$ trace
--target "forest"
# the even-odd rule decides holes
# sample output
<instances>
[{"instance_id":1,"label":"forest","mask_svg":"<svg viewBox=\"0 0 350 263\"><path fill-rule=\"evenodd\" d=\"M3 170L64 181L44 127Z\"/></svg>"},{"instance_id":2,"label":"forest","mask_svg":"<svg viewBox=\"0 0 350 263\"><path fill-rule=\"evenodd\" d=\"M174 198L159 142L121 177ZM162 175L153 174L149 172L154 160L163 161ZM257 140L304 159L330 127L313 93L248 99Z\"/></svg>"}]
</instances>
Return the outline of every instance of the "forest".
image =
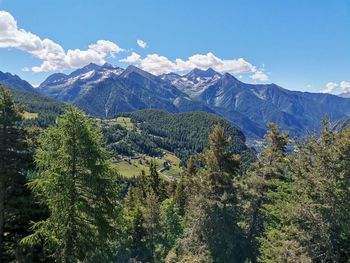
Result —
<instances>
[{"instance_id":1,"label":"forest","mask_svg":"<svg viewBox=\"0 0 350 263\"><path fill-rule=\"evenodd\" d=\"M320 134L311 134L302 139L290 138L288 132L280 130L275 124L270 123L263 147L254 157L247 158L247 153L254 154L236 138L243 136L238 130L230 130L226 123L214 122L204 128L209 130L207 138L196 138L195 127L204 127L196 114L181 116L187 124L178 125L179 120L166 114L132 113L127 115L148 132L143 138L161 136L160 141L178 151L186 164L179 177L172 179L160 176L155 162L150 161L148 174L143 172L132 178L123 178L112 165L113 145L126 136L124 130L118 126L109 131L97 121L72 106L55 106L56 115L44 115L42 126L35 121L30 126L24 116L24 108L19 101L14 101L10 91L0 86L0 262L55 262L64 263L87 262L160 262L175 263L196 262L200 263L249 262L350 262L350 128L334 132L326 120ZM166 127L161 126L162 118L171 118L173 124ZM130 146L133 139L129 137L126 148Z\"/></svg>"}]
</instances>

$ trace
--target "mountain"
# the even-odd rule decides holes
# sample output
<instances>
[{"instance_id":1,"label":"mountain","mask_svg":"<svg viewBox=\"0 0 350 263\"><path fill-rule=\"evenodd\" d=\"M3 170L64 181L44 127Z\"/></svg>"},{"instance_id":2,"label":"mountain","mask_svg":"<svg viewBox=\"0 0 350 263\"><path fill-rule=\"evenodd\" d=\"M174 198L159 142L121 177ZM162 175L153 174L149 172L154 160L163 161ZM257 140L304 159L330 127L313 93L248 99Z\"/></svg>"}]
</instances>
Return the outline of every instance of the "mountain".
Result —
<instances>
[{"instance_id":1,"label":"mountain","mask_svg":"<svg viewBox=\"0 0 350 263\"><path fill-rule=\"evenodd\" d=\"M35 89L26 81L20 78L19 76L10 74L11 73L5 73L0 71L0 84L4 85L6 87L10 88L24 91L34 93L36 93Z\"/></svg>"},{"instance_id":2,"label":"mountain","mask_svg":"<svg viewBox=\"0 0 350 263\"><path fill-rule=\"evenodd\" d=\"M350 117L346 117L342 119L335 122L332 127L331 126L332 131L339 132L345 129L346 129L350 128Z\"/></svg>"},{"instance_id":3,"label":"mountain","mask_svg":"<svg viewBox=\"0 0 350 263\"><path fill-rule=\"evenodd\" d=\"M204 71L200 69L195 68L187 74L183 76L181 76L175 73L171 73L160 75L159 77L175 86L180 90L191 96L194 96L202 92L214 82L219 79L220 79L222 75L210 68Z\"/></svg>"},{"instance_id":4,"label":"mountain","mask_svg":"<svg viewBox=\"0 0 350 263\"><path fill-rule=\"evenodd\" d=\"M266 123L273 122L279 125L283 129L289 130L292 136L302 136L308 131L319 130L321 121L327 114L331 120L339 120L350 114L350 100L329 94L312 93L286 90L275 84L264 84L256 85L243 83L228 73L223 74L219 77L214 73L212 79L201 91L194 93L190 90L183 89L195 100L204 102L218 113L242 128L245 133L250 136L262 137L266 130ZM200 75L196 72L193 71L190 73L200 79Z\"/></svg>"},{"instance_id":5,"label":"mountain","mask_svg":"<svg viewBox=\"0 0 350 263\"><path fill-rule=\"evenodd\" d=\"M345 92L343 93L336 95L343 98L350 98L350 92Z\"/></svg>"},{"instance_id":6,"label":"mountain","mask_svg":"<svg viewBox=\"0 0 350 263\"><path fill-rule=\"evenodd\" d=\"M161 109L171 112L196 111L203 111L212 112L212 110L201 102L194 101L174 86L153 75L134 66L130 66L117 77L111 78L101 81L92 87L72 103L90 114L103 117L112 117L119 112L129 112L137 110L154 108Z\"/></svg>"},{"instance_id":7,"label":"mountain","mask_svg":"<svg viewBox=\"0 0 350 263\"><path fill-rule=\"evenodd\" d=\"M212 69L203 70L195 69L182 76L175 73L170 73L156 76L134 66L130 66L124 70L108 64L101 66L90 64L67 75L60 73L51 75L40 85L39 92L47 96L69 102L77 106L92 115L110 118L120 112L129 112L154 108L174 112L202 111L216 114L225 118L242 129L251 142L262 138L266 131L268 122L274 122L283 129L290 131L292 136L303 136L309 131L319 131L322 118L328 116L332 122L343 118L350 114L350 99L328 94L302 92L287 90L275 84L250 84L244 83L228 73L222 74Z\"/></svg>"},{"instance_id":8,"label":"mountain","mask_svg":"<svg viewBox=\"0 0 350 263\"><path fill-rule=\"evenodd\" d=\"M101 66L92 63L80 69L74 71L68 75L61 73L57 73L50 76L39 86L38 91L40 94L56 99L68 102L71 102L88 92L92 88L102 81L106 79L115 77L119 75L123 72L123 69L111 65L107 63Z\"/></svg>"}]
</instances>

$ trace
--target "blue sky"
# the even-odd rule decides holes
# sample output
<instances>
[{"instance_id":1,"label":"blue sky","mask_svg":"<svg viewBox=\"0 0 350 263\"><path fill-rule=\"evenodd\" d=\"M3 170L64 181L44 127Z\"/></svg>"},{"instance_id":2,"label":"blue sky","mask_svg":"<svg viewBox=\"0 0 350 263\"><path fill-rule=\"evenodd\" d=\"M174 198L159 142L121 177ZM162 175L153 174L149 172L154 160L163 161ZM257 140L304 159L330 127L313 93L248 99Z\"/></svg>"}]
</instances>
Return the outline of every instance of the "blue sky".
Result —
<instances>
[{"instance_id":1,"label":"blue sky","mask_svg":"<svg viewBox=\"0 0 350 263\"><path fill-rule=\"evenodd\" d=\"M170 71L185 72L195 65L204 68L210 65L220 71L228 71L246 82L266 83L273 82L283 87L294 90L311 91L325 90L326 84L329 92L337 93L350 88L350 0L319 0L297 1L291 0L279 1L275 0L207 1L160 0L96 1L90 0L58 1L36 0L30 1L0 0L0 10L4 11L0 17L0 70L14 73L34 84L38 84L51 74L58 71L69 72L88 61L101 63L105 61L124 67L130 64L122 61L128 57L130 62L158 74ZM137 40L142 40L147 43L146 49L137 45ZM1 30L6 30L7 38ZM14 30L13 19L17 24ZM56 51L54 59L52 50Z\"/></svg>"}]
</instances>

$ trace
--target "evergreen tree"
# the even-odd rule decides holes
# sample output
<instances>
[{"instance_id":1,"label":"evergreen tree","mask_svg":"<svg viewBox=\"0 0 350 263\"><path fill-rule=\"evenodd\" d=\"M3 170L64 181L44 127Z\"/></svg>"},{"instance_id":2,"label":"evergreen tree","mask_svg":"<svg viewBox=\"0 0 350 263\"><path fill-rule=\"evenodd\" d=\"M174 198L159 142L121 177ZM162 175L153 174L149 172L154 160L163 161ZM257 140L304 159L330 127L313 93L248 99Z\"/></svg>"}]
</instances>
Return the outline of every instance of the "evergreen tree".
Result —
<instances>
[{"instance_id":1,"label":"evergreen tree","mask_svg":"<svg viewBox=\"0 0 350 263\"><path fill-rule=\"evenodd\" d=\"M155 161L155 160L152 159L149 165L149 169L150 173L149 178L149 185L151 189L160 201L164 200L165 196L165 189L162 181L157 170L157 165Z\"/></svg>"},{"instance_id":2,"label":"evergreen tree","mask_svg":"<svg viewBox=\"0 0 350 263\"><path fill-rule=\"evenodd\" d=\"M157 262L160 256L159 245L161 241L161 235L162 231L160 221L160 207L158 198L156 194L151 189L146 197L145 204L145 225L147 233L147 244L151 254L150 262Z\"/></svg>"},{"instance_id":3,"label":"evergreen tree","mask_svg":"<svg viewBox=\"0 0 350 263\"><path fill-rule=\"evenodd\" d=\"M23 222L16 222L13 218L24 218L22 213L16 209L22 207L23 203L14 199L15 191L26 193L24 185L25 183L25 169L28 168L28 150L24 130L18 127L22 120L23 112L22 107L14 104L10 91L0 85L0 261L4 260L9 257L14 257L15 251L18 241L16 236L21 233L13 233L17 231L10 225L16 224L21 227ZM4 235L5 231L9 231L5 239ZM15 190L13 187L17 187Z\"/></svg>"},{"instance_id":4,"label":"evergreen tree","mask_svg":"<svg viewBox=\"0 0 350 263\"><path fill-rule=\"evenodd\" d=\"M258 255L259 244L258 243L258 238L262 236L264 232L264 226L266 219L264 216L264 206L269 204L275 199L268 195L269 191L275 191L281 180L285 180L285 171L287 163L286 154L286 149L288 142L288 132L281 133L279 128L270 122L269 129L265 136L265 146L261 151L259 158L251 166L251 168L245 177L243 183L247 188L246 202L248 200L248 205L246 210L247 220L247 238L250 249L250 258L255 261Z\"/></svg>"},{"instance_id":5,"label":"evergreen tree","mask_svg":"<svg viewBox=\"0 0 350 263\"><path fill-rule=\"evenodd\" d=\"M194 159L194 157L190 157L187 163L187 165L186 170L181 173L180 179L176 183L176 188L174 196L174 203L177 207L179 212L180 217L185 215L185 211L189 203L190 198L194 195L198 188L196 184L195 183L195 177L197 172L197 168Z\"/></svg>"},{"instance_id":6,"label":"evergreen tree","mask_svg":"<svg viewBox=\"0 0 350 263\"><path fill-rule=\"evenodd\" d=\"M143 213L143 211L140 205L137 205L132 213L131 225L130 234L132 240L129 248L131 252L131 253L130 257L137 260L142 261L140 262L146 261L151 257L150 253L147 247L147 231L145 227L145 221Z\"/></svg>"},{"instance_id":7,"label":"evergreen tree","mask_svg":"<svg viewBox=\"0 0 350 263\"><path fill-rule=\"evenodd\" d=\"M275 192L275 196L285 196L266 208L267 215L274 219L267 225L267 232L261 240L261 252L260 261L265 262L294 262L301 259L305 262L349 262L350 254L348 248L350 244L350 192L349 187L350 175L349 171L350 159L349 149L350 145L350 135L349 130L336 135L328 129L326 124L319 138L313 136L301 143L291 158L290 172L292 179L292 186L291 190L281 188Z\"/></svg>"},{"instance_id":8,"label":"evergreen tree","mask_svg":"<svg viewBox=\"0 0 350 263\"><path fill-rule=\"evenodd\" d=\"M182 219L177 208L176 207L173 201L174 200L170 198L163 201L161 205L160 212L160 221L162 232L161 252L161 256L162 262L172 247L174 246L177 239L182 233L183 229L182 223Z\"/></svg>"},{"instance_id":9,"label":"evergreen tree","mask_svg":"<svg viewBox=\"0 0 350 263\"><path fill-rule=\"evenodd\" d=\"M206 165L204 170L198 171L197 175L200 186L200 191L193 198L187 212L188 217L187 224L184 235L177 244L177 258L178 262L189 262L195 258L200 262L238 262L243 261L245 254L243 245L244 239L242 232L238 224L240 215L240 209L238 204L235 178L238 174L240 166L239 157L225 150L230 140L224 136L223 128L219 126L215 126L212 132L209 136L208 148L201 157Z\"/></svg>"},{"instance_id":10,"label":"evergreen tree","mask_svg":"<svg viewBox=\"0 0 350 263\"><path fill-rule=\"evenodd\" d=\"M114 224L117 220L119 208L117 203L118 191L116 177L111 171L107 152L101 147L102 143L100 132L82 112L71 107L67 109L64 115L57 120L56 126L46 129L39 140L39 147L35 155L35 159L38 169L37 175L28 185L42 203L48 207L51 215L45 220L36 222L33 226L35 233L25 238L23 242L30 245L44 239L47 250L51 251L56 261L65 263L81 261L106 261L109 254L108 246L111 238L115 238L116 229Z\"/></svg>"}]
</instances>

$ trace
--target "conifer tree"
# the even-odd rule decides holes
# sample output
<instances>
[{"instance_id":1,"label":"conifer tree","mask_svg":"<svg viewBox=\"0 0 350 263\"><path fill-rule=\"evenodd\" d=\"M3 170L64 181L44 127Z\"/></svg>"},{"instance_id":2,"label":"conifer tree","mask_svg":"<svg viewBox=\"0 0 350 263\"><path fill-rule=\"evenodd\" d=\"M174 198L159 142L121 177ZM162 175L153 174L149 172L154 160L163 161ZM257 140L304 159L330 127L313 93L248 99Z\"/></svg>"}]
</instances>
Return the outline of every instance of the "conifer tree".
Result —
<instances>
[{"instance_id":1,"label":"conifer tree","mask_svg":"<svg viewBox=\"0 0 350 263\"><path fill-rule=\"evenodd\" d=\"M145 202L145 225L147 233L147 244L150 251L151 256L149 260L152 262L158 262L160 254L158 250L159 244L161 240L161 233L162 231L160 221L160 207L159 200L156 194L155 194L152 189L148 193Z\"/></svg>"},{"instance_id":2,"label":"conifer tree","mask_svg":"<svg viewBox=\"0 0 350 263\"><path fill-rule=\"evenodd\" d=\"M190 199L194 194L197 188L195 184L195 177L197 172L197 168L194 159L194 157L190 157L187 163L187 167L185 171L181 173L180 179L176 182L176 188L174 196L174 204L177 206L180 217L185 215L185 211L188 205Z\"/></svg>"},{"instance_id":3,"label":"conifer tree","mask_svg":"<svg viewBox=\"0 0 350 263\"><path fill-rule=\"evenodd\" d=\"M259 158L252 164L252 167L245 177L244 182L248 189L247 199L249 204L246 213L248 221L247 224L247 239L250 250L249 254L252 260L257 259L259 249L258 238L262 236L264 232L264 226L266 219L264 216L264 206L270 204L273 200L267 192L276 190L276 188L280 180L283 180L286 166L286 149L288 142L288 132L281 133L279 128L270 122L269 129L265 136L265 146L261 151Z\"/></svg>"},{"instance_id":4,"label":"conifer tree","mask_svg":"<svg viewBox=\"0 0 350 263\"><path fill-rule=\"evenodd\" d=\"M185 230L184 235L177 244L177 258L178 262L190 262L190 260L199 259L197 262L239 262L243 260L245 256L244 247L243 248L244 239L242 232L238 224L240 215L240 209L238 204L235 178L238 174L240 164L239 157L225 150L230 140L225 137L223 128L219 126L215 126L212 132L209 136L208 147L201 158L206 165L205 168L197 172L200 184L200 191L195 195L188 209L188 214L187 226Z\"/></svg>"},{"instance_id":5,"label":"conifer tree","mask_svg":"<svg viewBox=\"0 0 350 263\"><path fill-rule=\"evenodd\" d=\"M22 120L23 110L20 106L14 104L10 91L0 85L0 261L2 260L5 252L4 235L5 226L9 221L9 215L5 202L9 203L9 191L11 185L16 184L21 180L23 184L23 169L27 167L27 162L26 158L28 154L27 145L25 139L25 134L23 129L19 128L19 125Z\"/></svg>"},{"instance_id":6,"label":"conifer tree","mask_svg":"<svg viewBox=\"0 0 350 263\"><path fill-rule=\"evenodd\" d=\"M155 161L156 160L151 160L149 167L150 174L149 177L149 185L154 194L156 194L157 198L161 201L164 200L165 196L165 189L162 181L157 170L157 165Z\"/></svg>"},{"instance_id":7,"label":"conifer tree","mask_svg":"<svg viewBox=\"0 0 350 263\"><path fill-rule=\"evenodd\" d=\"M115 224L118 217L118 189L116 175L112 173L108 156L106 151L102 146L101 133L81 111L71 107L67 109L63 116L58 118L56 126L46 129L39 140L39 146L35 155L35 160L38 170L36 177L28 184L41 203L47 206L51 215L45 220L37 222L33 225L34 233L24 239L22 243L31 244L44 239L47 248L52 254L57 262L67 263L81 261L106 261L109 254L109 243L116 233Z\"/></svg>"},{"instance_id":8,"label":"conifer tree","mask_svg":"<svg viewBox=\"0 0 350 263\"><path fill-rule=\"evenodd\" d=\"M267 226L267 232L260 241L260 262L270 262L274 261L285 262L294 262L298 261L307 262L349 262L350 254L348 248L350 244L350 192L349 187L350 175L349 171L350 159L349 149L350 145L350 135L349 130L336 134L329 130L326 122L319 138L312 136L300 144L297 149L291 157L290 172L292 180L292 187L278 189L273 197L277 197L276 202L266 207L266 214L272 218Z\"/></svg>"},{"instance_id":9,"label":"conifer tree","mask_svg":"<svg viewBox=\"0 0 350 263\"><path fill-rule=\"evenodd\" d=\"M170 198L163 201L160 208L160 222L162 231L161 250L161 257L162 261L163 261L170 249L174 246L177 239L182 233L183 229L181 215L180 217L179 211L175 205L173 199Z\"/></svg>"}]
</instances>

